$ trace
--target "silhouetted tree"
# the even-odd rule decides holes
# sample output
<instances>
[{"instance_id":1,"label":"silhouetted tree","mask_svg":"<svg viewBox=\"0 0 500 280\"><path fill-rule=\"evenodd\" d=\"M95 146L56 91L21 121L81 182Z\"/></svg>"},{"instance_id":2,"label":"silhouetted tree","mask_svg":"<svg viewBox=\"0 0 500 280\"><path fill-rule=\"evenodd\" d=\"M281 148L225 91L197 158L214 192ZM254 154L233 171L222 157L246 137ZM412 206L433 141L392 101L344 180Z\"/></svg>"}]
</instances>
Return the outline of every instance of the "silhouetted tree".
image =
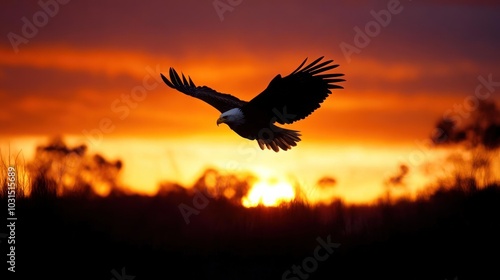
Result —
<instances>
[{"instance_id":1,"label":"silhouetted tree","mask_svg":"<svg viewBox=\"0 0 500 280\"><path fill-rule=\"evenodd\" d=\"M115 161L108 161L102 156L98 154L92 156L87 154L87 146L82 144L74 147L70 147L66 145L61 137L55 137L46 144L37 147L34 159L28 166L31 174L34 179L32 183L31 192L33 196L59 196L64 195L93 196L97 192L101 194L108 194L110 191L119 187L117 179L123 163L119 160Z\"/></svg>"},{"instance_id":2,"label":"silhouetted tree","mask_svg":"<svg viewBox=\"0 0 500 280\"><path fill-rule=\"evenodd\" d=\"M394 186L396 187L405 186L406 184L404 180L407 176L409 173L409 168L407 165L403 164L401 164L400 166L399 164L399 169L397 173L394 175L388 178L385 184L388 186Z\"/></svg>"},{"instance_id":3,"label":"silhouetted tree","mask_svg":"<svg viewBox=\"0 0 500 280\"><path fill-rule=\"evenodd\" d=\"M218 198L225 198L240 205L242 199L248 192L255 177L249 174L238 176L234 174L222 174L214 168L207 168L193 186L193 188L208 194L213 197Z\"/></svg>"},{"instance_id":4,"label":"silhouetted tree","mask_svg":"<svg viewBox=\"0 0 500 280\"><path fill-rule=\"evenodd\" d=\"M333 187L337 184L337 180L334 178L329 176L325 176L318 180L317 185L322 188L326 188Z\"/></svg>"},{"instance_id":5,"label":"silhouetted tree","mask_svg":"<svg viewBox=\"0 0 500 280\"><path fill-rule=\"evenodd\" d=\"M454 147L459 151L450 154L447 161L453 165L453 169L450 173L454 179L452 184L456 186L468 189L474 189L478 186L484 186L492 183L499 178L494 178L495 174L492 169L495 164L495 161L499 161L498 152L500 145L500 110L495 103L487 101L479 101L477 109L467 114L457 115L439 120L436 125L437 133L431 137L433 142L437 147Z\"/></svg>"},{"instance_id":6,"label":"silhouetted tree","mask_svg":"<svg viewBox=\"0 0 500 280\"><path fill-rule=\"evenodd\" d=\"M489 150L494 150L500 147L500 110L495 103L486 101L480 101L476 110L472 111L469 115L465 114L460 118L456 116L439 120L435 127L441 132L432 137L433 142L437 145L442 145L459 144L469 149L480 147Z\"/></svg>"},{"instance_id":7,"label":"silhouetted tree","mask_svg":"<svg viewBox=\"0 0 500 280\"><path fill-rule=\"evenodd\" d=\"M390 176L384 181L385 191L384 196L380 197L379 202L383 204L390 204L394 202L394 197L392 196L396 193L403 194L408 194L407 184L406 183L406 179L411 169L405 164L400 164L395 174Z\"/></svg>"},{"instance_id":8,"label":"silhouetted tree","mask_svg":"<svg viewBox=\"0 0 500 280\"><path fill-rule=\"evenodd\" d=\"M158 196L164 196L168 195L172 193L176 193L187 194L187 189L181 185L177 183L169 182L163 182L159 184L159 187L157 193Z\"/></svg>"}]
</instances>

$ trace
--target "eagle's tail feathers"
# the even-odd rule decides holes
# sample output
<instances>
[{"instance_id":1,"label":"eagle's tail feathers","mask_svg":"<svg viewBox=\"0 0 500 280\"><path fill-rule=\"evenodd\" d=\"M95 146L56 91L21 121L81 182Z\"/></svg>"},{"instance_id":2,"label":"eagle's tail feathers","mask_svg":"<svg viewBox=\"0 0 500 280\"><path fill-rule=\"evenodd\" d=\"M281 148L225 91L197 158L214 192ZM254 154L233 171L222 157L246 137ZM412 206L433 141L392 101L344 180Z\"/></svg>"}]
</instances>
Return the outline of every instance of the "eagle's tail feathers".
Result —
<instances>
[{"instance_id":1,"label":"eagle's tail feathers","mask_svg":"<svg viewBox=\"0 0 500 280\"><path fill-rule=\"evenodd\" d=\"M274 133L271 138L267 139L259 138L256 139L260 148L263 150L267 148L276 152L278 152L280 149L286 151L297 145L297 142L301 141L300 137L301 135L299 131L284 129L273 125L272 129Z\"/></svg>"}]
</instances>

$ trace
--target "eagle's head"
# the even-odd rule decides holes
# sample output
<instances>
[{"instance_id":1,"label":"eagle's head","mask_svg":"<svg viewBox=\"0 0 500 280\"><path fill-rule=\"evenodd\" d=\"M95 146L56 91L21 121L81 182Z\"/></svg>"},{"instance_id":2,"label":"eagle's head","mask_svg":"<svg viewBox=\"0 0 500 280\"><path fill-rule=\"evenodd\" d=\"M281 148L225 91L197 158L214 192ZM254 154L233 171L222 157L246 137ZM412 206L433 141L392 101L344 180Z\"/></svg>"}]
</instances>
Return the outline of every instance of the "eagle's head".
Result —
<instances>
[{"instance_id":1,"label":"eagle's head","mask_svg":"<svg viewBox=\"0 0 500 280\"><path fill-rule=\"evenodd\" d=\"M217 120L217 125L222 124L220 123L225 123L230 126L233 125L240 125L244 123L245 122L245 118L243 112L238 108L233 108L221 114L219 118Z\"/></svg>"}]
</instances>

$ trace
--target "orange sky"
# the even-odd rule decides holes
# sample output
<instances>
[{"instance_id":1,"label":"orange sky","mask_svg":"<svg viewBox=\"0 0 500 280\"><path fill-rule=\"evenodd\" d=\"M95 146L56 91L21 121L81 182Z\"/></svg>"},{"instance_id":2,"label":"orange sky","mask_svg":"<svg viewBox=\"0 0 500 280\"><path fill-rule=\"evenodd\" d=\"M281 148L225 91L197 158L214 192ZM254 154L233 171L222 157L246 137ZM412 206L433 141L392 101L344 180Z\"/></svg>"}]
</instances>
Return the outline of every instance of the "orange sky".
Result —
<instances>
[{"instance_id":1,"label":"orange sky","mask_svg":"<svg viewBox=\"0 0 500 280\"><path fill-rule=\"evenodd\" d=\"M275 177L291 177L312 186L320 178L327 175L338 178L337 195L357 200L368 200L378 195L382 181L419 147L417 143L428 138L437 119L465 102L481 83L478 77L500 81L498 22L496 18L500 9L496 1L400 1L398 11L362 46L356 43L356 29L375 23L373 14L383 14L391 1L349 2L305 1L245 1L220 15L210 1L150 1L147 5L125 0L119 5L92 1L57 4L58 9L43 22L33 15L45 9L36 2L5 1L1 4L0 79L0 138L3 150L9 145L23 149L28 158L34 144L54 135L64 135L75 143L85 141L91 149L125 161L124 180L126 184L151 192L159 180L177 180L185 183L192 182L205 166L216 166L229 172L236 161L237 171L249 170ZM288 75L307 57L314 59L319 56L334 60L341 65L337 70L346 74L345 90L335 90L317 111L308 118L288 127L302 131L303 141L291 151L278 153L258 150L257 143L242 139L225 126L214 125L219 113L208 105L166 87L158 76L160 72L167 73L169 66L191 76L194 82L248 100L262 91L276 74ZM346 55L341 44L357 46L358 53ZM500 88L495 86L488 99L498 101ZM27 20L34 24L36 32L25 26ZM424 180L415 175L415 186ZM245 155L246 147L253 149Z\"/></svg>"}]
</instances>

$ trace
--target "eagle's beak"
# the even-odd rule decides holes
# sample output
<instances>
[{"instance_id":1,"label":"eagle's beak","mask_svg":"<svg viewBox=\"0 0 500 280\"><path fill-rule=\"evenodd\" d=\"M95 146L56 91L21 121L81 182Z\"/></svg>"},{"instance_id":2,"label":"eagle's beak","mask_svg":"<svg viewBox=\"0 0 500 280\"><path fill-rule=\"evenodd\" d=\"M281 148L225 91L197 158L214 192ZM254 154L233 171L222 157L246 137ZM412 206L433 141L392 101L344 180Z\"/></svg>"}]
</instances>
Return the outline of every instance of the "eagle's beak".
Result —
<instances>
[{"instance_id":1,"label":"eagle's beak","mask_svg":"<svg viewBox=\"0 0 500 280\"><path fill-rule=\"evenodd\" d=\"M224 123L225 123L225 119L221 117L217 119L217 126L219 126L219 124Z\"/></svg>"}]
</instances>

